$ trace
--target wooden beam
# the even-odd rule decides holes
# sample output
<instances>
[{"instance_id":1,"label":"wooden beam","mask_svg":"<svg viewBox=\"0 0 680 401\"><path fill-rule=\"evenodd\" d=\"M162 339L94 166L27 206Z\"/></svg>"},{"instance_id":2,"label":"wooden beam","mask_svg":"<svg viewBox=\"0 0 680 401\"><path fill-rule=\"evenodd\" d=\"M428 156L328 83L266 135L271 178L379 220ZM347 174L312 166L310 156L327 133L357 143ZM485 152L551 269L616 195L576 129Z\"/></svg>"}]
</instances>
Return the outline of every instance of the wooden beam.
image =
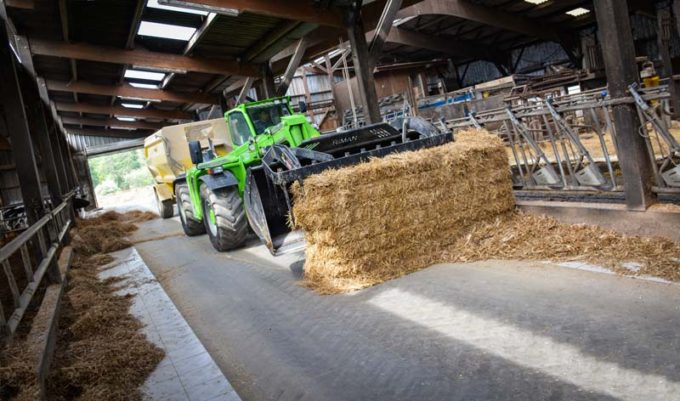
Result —
<instances>
[{"instance_id":1,"label":"wooden beam","mask_svg":"<svg viewBox=\"0 0 680 401\"><path fill-rule=\"evenodd\" d=\"M438 66L445 66L449 63L445 60L426 60L424 61L419 61L398 63L381 65L375 68L375 72L379 72L399 70L412 70L416 69L420 70Z\"/></svg>"},{"instance_id":2,"label":"wooden beam","mask_svg":"<svg viewBox=\"0 0 680 401\"><path fill-rule=\"evenodd\" d=\"M35 6L34 0L5 0L5 4L7 7L14 8L30 10L34 10Z\"/></svg>"},{"instance_id":3,"label":"wooden beam","mask_svg":"<svg viewBox=\"0 0 680 401\"><path fill-rule=\"evenodd\" d=\"M71 117L61 116L63 124L82 125L97 126L117 128L145 129L154 130L158 130L167 124L145 122L143 121L121 121L117 119L97 119L91 118Z\"/></svg>"},{"instance_id":4,"label":"wooden beam","mask_svg":"<svg viewBox=\"0 0 680 401\"><path fill-rule=\"evenodd\" d=\"M130 49L134 48L134 42L141 24L142 16L146 4L146 0L136 0L135 10L134 15L132 19L130 28L128 32L128 37L126 41L125 48Z\"/></svg>"},{"instance_id":5,"label":"wooden beam","mask_svg":"<svg viewBox=\"0 0 680 401\"><path fill-rule=\"evenodd\" d=\"M97 46L86 44L72 44L61 42L29 39L32 54L118 64L125 64L137 67L173 72L185 72L189 71L221 75L236 75L257 77L261 74L259 67L253 64L240 63L236 61L196 58L182 55L154 52L137 49L131 50Z\"/></svg>"},{"instance_id":6,"label":"wooden beam","mask_svg":"<svg viewBox=\"0 0 680 401\"><path fill-rule=\"evenodd\" d=\"M119 138L134 139L150 135L152 131L142 130L127 130L105 129L85 129L77 127L66 126L65 129L67 133L75 135L85 136L89 136L112 137Z\"/></svg>"},{"instance_id":7,"label":"wooden beam","mask_svg":"<svg viewBox=\"0 0 680 401\"><path fill-rule=\"evenodd\" d=\"M248 91L249 91L252 86L254 79L249 77L250 78L247 78L238 96L237 95L236 103L237 105L242 103L246 99Z\"/></svg>"},{"instance_id":8,"label":"wooden beam","mask_svg":"<svg viewBox=\"0 0 680 401\"><path fill-rule=\"evenodd\" d=\"M277 95L281 96L285 95L297 69L304 54L307 47L308 41L306 37L302 37L297 41L295 52L293 56L290 60L282 79L281 83L277 89Z\"/></svg>"},{"instance_id":9,"label":"wooden beam","mask_svg":"<svg viewBox=\"0 0 680 401\"><path fill-rule=\"evenodd\" d=\"M298 21L283 21L272 31L267 34L262 40L258 40L255 44L246 50L243 57L244 60L250 62L254 60L267 50L280 41L284 39L300 26L302 23ZM315 27L318 26L314 24L311 26Z\"/></svg>"},{"instance_id":10,"label":"wooden beam","mask_svg":"<svg viewBox=\"0 0 680 401\"><path fill-rule=\"evenodd\" d=\"M65 111L96 114L148 118L171 120L193 120L192 113L176 110L139 109L130 108L119 106L104 106L82 103L70 103L56 102L55 104L58 111Z\"/></svg>"},{"instance_id":11,"label":"wooden beam","mask_svg":"<svg viewBox=\"0 0 680 401\"><path fill-rule=\"evenodd\" d=\"M338 47L338 37L348 38L346 34L336 28L327 26L323 26L316 29L307 36L309 40L309 45L301 62L306 62L318 58L332 49ZM377 0L369 3L362 7L361 12L362 18L364 22L364 28L366 31L373 30L377 25L384 9L387 0ZM272 70L276 73L282 73L285 69L288 63L288 59L294 54L296 43L292 44L281 50L271 58ZM402 0L402 10L403 10L423 0Z\"/></svg>"},{"instance_id":12,"label":"wooden beam","mask_svg":"<svg viewBox=\"0 0 680 401\"><path fill-rule=\"evenodd\" d=\"M313 0L288 0L284 1L278 0L171 0L159 0L160 4L183 6L217 12L221 9L231 9L254 14L265 15L278 18L315 23L339 28L342 27L342 17L338 10L320 8Z\"/></svg>"},{"instance_id":13,"label":"wooden beam","mask_svg":"<svg viewBox=\"0 0 680 401\"><path fill-rule=\"evenodd\" d=\"M206 18L201 26L196 31L189 40L186 45L183 51L182 55L189 55L192 53L194 48L211 27L214 21L217 17L217 15L211 12ZM169 73L163 80L160 87L165 89L174 78L176 74L174 73Z\"/></svg>"},{"instance_id":14,"label":"wooden beam","mask_svg":"<svg viewBox=\"0 0 680 401\"><path fill-rule=\"evenodd\" d=\"M246 84L247 78L243 78L236 81L231 84L223 90L223 93L225 97L229 97L230 96L237 91L241 91L239 90ZM680 75L679 78L677 79L680 79Z\"/></svg>"},{"instance_id":15,"label":"wooden beam","mask_svg":"<svg viewBox=\"0 0 680 401\"><path fill-rule=\"evenodd\" d=\"M426 0L403 9L396 15L400 18L423 15L443 15L452 16L511 31L521 33L528 36L551 41L557 41L559 37L557 30L554 25L549 25L537 20L510 13L507 13L490 7L474 4L466 0Z\"/></svg>"},{"instance_id":16,"label":"wooden beam","mask_svg":"<svg viewBox=\"0 0 680 401\"><path fill-rule=\"evenodd\" d=\"M109 96L119 96L125 98L156 101L164 101L180 103L213 104L219 104L219 99L215 96L204 94L193 94L172 92L164 90L136 88L126 84L117 86L113 85L104 85L92 84L84 81L66 82L50 80L46 80L47 89L52 91L73 92Z\"/></svg>"},{"instance_id":17,"label":"wooden beam","mask_svg":"<svg viewBox=\"0 0 680 401\"><path fill-rule=\"evenodd\" d=\"M370 60L370 65L374 66L381 55L383 47L392 28L393 22L397 13L401 8L402 0L388 0L378 22L373 35L368 45Z\"/></svg>"}]
</instances>

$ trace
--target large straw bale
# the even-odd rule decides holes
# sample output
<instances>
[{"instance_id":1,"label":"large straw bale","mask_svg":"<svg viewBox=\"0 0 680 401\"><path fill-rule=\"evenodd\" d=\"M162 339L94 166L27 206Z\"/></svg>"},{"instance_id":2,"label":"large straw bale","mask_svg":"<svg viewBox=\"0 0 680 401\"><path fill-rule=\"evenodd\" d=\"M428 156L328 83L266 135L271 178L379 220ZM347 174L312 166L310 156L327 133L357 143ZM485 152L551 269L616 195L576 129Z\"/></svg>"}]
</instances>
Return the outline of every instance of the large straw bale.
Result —
<instances>
[{"instance_id":1,"label":"large straw bale","mask_svg":"<svg viewBox=\"0 0 680 401\"><path fill-rule=\"evenodd\" d=\"M408 273L434 263L467 227L477 222L492 219L513 209L514 203L508 162L503 144L497 137L482 130L472 130L458 133L456 142L437 147L391 155L354 166L325 172L305 179L303 185L293 187L294 203L293 214L296 227L304 230L307 243L305 270L305 279L312 286L323 292L333 292L358 288Z\"/></svg>"}]
</instances>

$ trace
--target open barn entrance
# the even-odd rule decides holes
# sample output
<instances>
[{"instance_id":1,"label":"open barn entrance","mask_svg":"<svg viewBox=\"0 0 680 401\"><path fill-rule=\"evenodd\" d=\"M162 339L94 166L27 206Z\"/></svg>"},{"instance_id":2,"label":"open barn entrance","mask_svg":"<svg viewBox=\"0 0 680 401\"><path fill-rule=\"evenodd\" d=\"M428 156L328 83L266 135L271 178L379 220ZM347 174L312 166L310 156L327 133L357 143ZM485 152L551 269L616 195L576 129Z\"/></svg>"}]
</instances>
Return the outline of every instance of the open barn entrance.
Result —
<instances>
[{"instance_id":1,"label":"open barn entrance","mask_svg":"<svg viewBox=\"0 0 680 401\"><path fill-rule=\"evenodd\" d=\"M153 179L146 166L143 154L143 149L134 149L90 157L88 161L90 173L98 207L106 209L111 209L122 212L132 210L145 210L157 212L154 199L153 186Z\"/></svg>"}]
</instances>

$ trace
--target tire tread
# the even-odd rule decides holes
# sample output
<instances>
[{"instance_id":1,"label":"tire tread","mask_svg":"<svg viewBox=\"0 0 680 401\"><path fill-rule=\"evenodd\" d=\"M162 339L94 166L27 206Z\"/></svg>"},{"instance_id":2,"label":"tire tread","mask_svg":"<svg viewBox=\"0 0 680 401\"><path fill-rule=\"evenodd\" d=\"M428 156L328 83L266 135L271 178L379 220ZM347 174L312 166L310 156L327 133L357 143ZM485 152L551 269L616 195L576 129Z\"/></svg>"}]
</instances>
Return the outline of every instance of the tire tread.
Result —
<instances>
[{"instance_id":1,"label":"tire tread","mask_svg":"<svg viewBox=\"0 0 680 401\"><path fill-rule=\"evenodd\" d=\"M219 251L227 251L241 247L246 241L248 234L248 224L242 200L238 192L237 188L233 187L213 191L206 185L201 186L201 195L204 205L204 216L205 228L215 249ZM210 202L215 212L217 231L217 235L213 236L208 226L206 202Z\"/></svg>"},{"instance_id":2,"label":"tire tread","mask_svg":"<svg viewBox=\"0 0 680 401\"><path fill-rule=\"evenodd\" d=\"M178 211L184 232L189 236L197 236L205 233L205 225L199 220L195 219L188 186L186 184L182 184L176 186L176 194ZM184 211L184 215L186 219L182 218L181 207Z\"/></svg>"}]
</instances>

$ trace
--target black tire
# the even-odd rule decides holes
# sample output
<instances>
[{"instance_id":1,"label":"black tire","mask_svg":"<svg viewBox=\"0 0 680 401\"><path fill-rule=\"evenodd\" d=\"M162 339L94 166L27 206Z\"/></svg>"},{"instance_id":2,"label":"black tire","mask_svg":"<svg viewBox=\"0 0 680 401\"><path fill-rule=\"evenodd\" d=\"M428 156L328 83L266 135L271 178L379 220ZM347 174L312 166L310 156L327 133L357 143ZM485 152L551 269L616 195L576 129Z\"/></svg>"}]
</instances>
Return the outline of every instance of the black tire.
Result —
<instances>
[{"instance_id":1,"label":"black tire","mask_svg":"<svg viewBox=\"0 0 680 401\"><path fill-rule=\"evenodd\" d=\"M205 225L200 221L195 219L188 186L185 184L176 185L175 191L176 195L178 212L183 230L187 236L197 236L205 233Z\"/></svg>"},{"instance_id":2,"label":"black tire","mask_svg":"<svg viewBox=\"0 0 680 401\"><path fill-rule=\"evenodd\" d=\"M209 236L212 244L215 249L221 252L235 249L244 245L248 235L248 224L242 200L236 187L231 187L213 191L206 185L201 185L201 195L203 206L204 221L205 229ZM214 211L214 223L211 217L211 211Z\"/></svg>"},{"instance_id":3,"label":"black tire","mask_svg":"<svg viewBox=\"0 0 680 401\"><path fill-rule=\"evenodd\" d=\"M174 214L174 203L170 200L166 200L161 202L160 207L160 214L163 219L173 218Z\"/></svg>"},{"instance_id":4,"label":"black tire","mask_svg":"<svg viewBox=\"0 0 680 401\"><path fill-rule=\"evenodd\" d=\"M173 217L174 213L173 203L172 200L167 200L161 201L159 198L157 193L155 192L156 199L157 203L157 207L160 215L163 219L165 219Z\"/></svg>"}]
</instances>

